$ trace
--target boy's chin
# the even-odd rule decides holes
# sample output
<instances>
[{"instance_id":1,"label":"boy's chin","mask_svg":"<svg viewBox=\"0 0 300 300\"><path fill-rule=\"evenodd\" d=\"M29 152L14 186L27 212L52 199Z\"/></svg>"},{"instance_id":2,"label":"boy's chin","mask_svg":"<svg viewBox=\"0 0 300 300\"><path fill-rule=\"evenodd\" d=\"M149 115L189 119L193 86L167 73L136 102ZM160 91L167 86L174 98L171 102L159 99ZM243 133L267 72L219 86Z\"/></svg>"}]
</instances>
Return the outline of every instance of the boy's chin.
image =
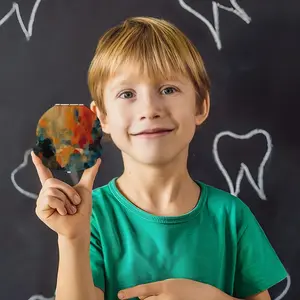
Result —
<instances>
[{"instance_id":1,"label":"boy's chin","mask_svg":"<svg viewBox=\"0 0 300 300\"><path fill-rule=\"evenodd\" d=\"M144 165L155 166L160 166L165 165L170 163L175 160L174 156L169 153L146 153L142 153L138 155L134 155L132 158L137 162Z\"/></svg>"}]
</instances>

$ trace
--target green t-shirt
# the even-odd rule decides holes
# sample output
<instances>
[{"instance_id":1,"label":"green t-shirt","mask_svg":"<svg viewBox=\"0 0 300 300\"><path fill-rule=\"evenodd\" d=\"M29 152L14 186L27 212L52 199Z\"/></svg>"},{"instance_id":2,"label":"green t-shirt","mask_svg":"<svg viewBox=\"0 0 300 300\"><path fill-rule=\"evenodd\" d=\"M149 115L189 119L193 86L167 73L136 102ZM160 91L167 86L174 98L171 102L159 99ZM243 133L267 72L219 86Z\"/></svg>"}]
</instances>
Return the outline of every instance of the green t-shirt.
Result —
<instances>
[{"instance_id":1,"label":"green t-shirt","mask_svg":"<svg viewBox=\"0 0 300 300\"><path fill-rule=\"evenodd\" d=\"M123 196L118 189L115 178L106 185L95 189L92 194L93 206L91 222L90 262L95 286L103 290L107 300L116 300L118 291L122 289L141 284L172 278L184 278L210 284L232 296L243 299L267 289L286 278L287 273L256 219L247 206L238 198L226 192L197 181L201 189L199 201L193 210L186 214L178 216L155 216L140 209Z\"/></svg>"}]
</instances>

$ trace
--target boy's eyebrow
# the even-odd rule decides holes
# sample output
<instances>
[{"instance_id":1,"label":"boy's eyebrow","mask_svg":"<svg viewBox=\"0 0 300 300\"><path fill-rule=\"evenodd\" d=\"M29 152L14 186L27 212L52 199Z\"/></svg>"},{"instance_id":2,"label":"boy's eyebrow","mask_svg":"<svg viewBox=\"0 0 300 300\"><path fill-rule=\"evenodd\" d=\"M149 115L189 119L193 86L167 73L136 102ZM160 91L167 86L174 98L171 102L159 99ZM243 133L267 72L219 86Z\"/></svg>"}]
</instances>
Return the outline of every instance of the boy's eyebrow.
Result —
<instances>
[{"instance_id":1,"label":"boy's eyebrow","mask_svg":"<svg viewBox=\"0 0 300 300\"><path fill-rule=\"evenodd\" d=\"M112 91L118 88L123 85L129 85L134 83L130 80L126 79L121 79L123 80L116 80L111 86L110 90ZM177 77L172 77L174 78L167 79L163 79L156 81L159 82L178 82L182 84L183 85L187 84L185 83L180 79Z\"/></svg>"},{"instance_id":2,"label":"boy's eyebrow","mask_svg":"<svg viewBox=\"0 0 300 300\"><path fill-rule=\"evenodd\" d=\"M131 84L133 83L127 79L119 79L121 80L114 79L116 80L112 82L109 89L111 91L113 91L117 89L121 86Z\"/></svg>"}]
</instances>

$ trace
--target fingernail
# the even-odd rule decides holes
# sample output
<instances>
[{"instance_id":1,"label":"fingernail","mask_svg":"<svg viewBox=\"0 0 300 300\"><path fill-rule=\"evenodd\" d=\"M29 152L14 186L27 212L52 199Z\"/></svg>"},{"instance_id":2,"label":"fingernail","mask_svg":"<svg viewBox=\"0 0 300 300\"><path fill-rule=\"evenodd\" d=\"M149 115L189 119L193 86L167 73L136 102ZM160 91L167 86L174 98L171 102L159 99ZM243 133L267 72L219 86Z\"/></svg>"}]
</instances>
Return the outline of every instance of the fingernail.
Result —
<instances>
[{"instance_id":1,"label":"fingernail","mask_svg":"<svg viewBox=\"0 0 300 300\"><path fill-rule=\"evenodd\" d=\"M74 199L73 197L74 201L74 202L77 206L81 201L81 200L79 196L78 195L74 195Z\"/></svg>"},{"instance_id":2,"label":"fingernail","mask_svg":"<svg viewBox=\"0 0 300 300\"><path fill-rule=\"evenodd\" d=\"M75 206L70 206L70 209L73 214L76 213L77 210Z\"/></svg>"},{"instance_id":3,"label":"fingernail","mask_svg":"<svg viewBox=\"0 0 300 300\"><path fill-rule=\"evenodd\" d=\"M119 292L118 294L118 298L121 299L123 299L124 295L123 292Z\"/></svg>"}]
</instances>

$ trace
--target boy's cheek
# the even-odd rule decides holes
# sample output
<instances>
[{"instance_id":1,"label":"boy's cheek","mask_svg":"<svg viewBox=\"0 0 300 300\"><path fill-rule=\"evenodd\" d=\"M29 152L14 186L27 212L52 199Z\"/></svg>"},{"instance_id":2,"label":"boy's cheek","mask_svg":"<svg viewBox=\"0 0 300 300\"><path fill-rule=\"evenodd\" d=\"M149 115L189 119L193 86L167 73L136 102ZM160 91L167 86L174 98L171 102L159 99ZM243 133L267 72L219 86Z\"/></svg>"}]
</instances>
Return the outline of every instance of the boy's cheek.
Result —
<instances>
[{"instance_id":1,"label":"boy's cheek","mask_svg":"<svg viewBox=\"0 0 300 300\"><path fill-rule=\"evenodd\" d=\"M125 145L123 144L128 142L128 134L129 136L128 130L124 124L120 123L115 123L110 125L110 134L111 138L114 142L118 148L122 148L122 144L123 146Z\"/></svg>"}]
</instances>

